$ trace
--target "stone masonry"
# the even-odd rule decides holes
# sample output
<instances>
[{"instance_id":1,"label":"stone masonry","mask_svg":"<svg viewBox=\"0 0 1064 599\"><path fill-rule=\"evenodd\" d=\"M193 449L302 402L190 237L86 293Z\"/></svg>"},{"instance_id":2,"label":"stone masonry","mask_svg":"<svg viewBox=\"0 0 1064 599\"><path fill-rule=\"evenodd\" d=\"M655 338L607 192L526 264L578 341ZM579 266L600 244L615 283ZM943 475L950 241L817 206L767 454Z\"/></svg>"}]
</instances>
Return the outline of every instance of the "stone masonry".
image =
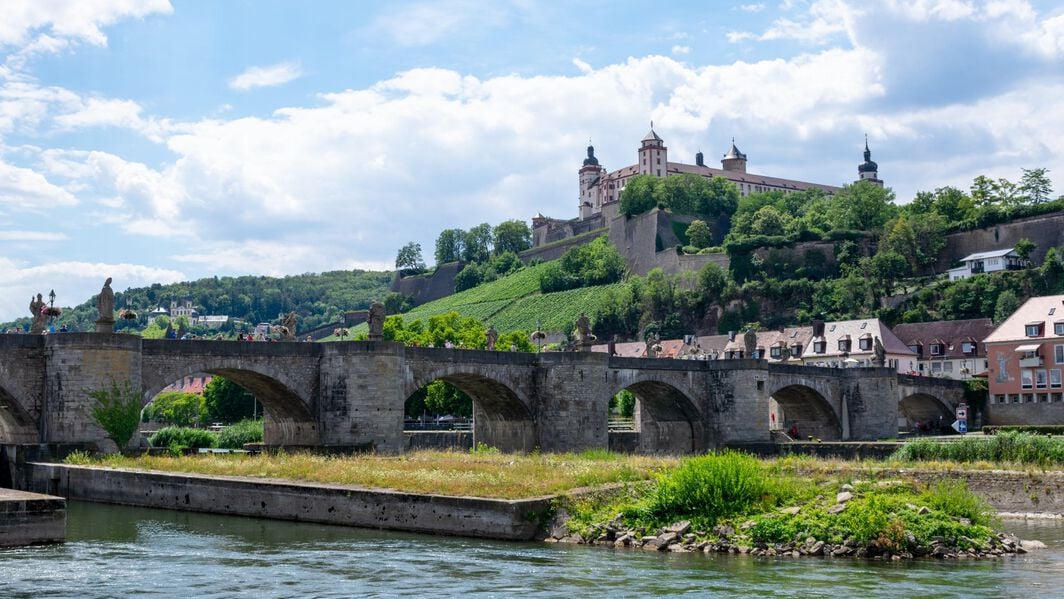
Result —
<instances>
[{"instance_id":1,"label":"stone masonry","mask_svg":"<svg viewBox=\"0 0 1064 599\"><path fill-rule=\"evenodd\" d=\"M392 454L406 450L403 421L405 399L433 380L445 380L474 399L474 442L489 444L505 451L567 451L609 447L608 404L611 397L626 388L638 396L636 451L651 453L694 453L730 445L770 442L768 416L771 399L777 402L804 433L826 439L873 440L895 436L900 406L948 415L961 396L961 385L897 375L882 368L840 369L770 364L756 360L702 361L618 358L595 353L519 353L406 347L391 342L350 342L325 344L144 340L130 335L78 333L42 336L0 336L0 443L94 444L105 448L110 443L91 417L92 400L87 392L130 381L145 405L168 384L197 371L226 376L254 394L266 409L266 444L275 447L310 447L370 450Z\"/></svg>"}]
</instances>

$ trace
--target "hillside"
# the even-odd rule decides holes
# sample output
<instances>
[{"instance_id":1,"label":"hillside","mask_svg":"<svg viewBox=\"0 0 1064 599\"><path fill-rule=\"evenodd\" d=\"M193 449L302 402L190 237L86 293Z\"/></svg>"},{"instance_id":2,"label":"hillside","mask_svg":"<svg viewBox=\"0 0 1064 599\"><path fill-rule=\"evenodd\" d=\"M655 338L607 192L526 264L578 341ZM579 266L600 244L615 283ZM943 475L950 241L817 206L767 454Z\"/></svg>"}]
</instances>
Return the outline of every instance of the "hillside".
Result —
<instances>
[{"instance_id":1,"label":"hillside","mask_svg":"<svg viewBox=\"0 0 1064 599\"><path fill-rule=\"evenodd\" d=\"M563 332L572 327L581 311L593 316L604 296L611 290L623 287L625 283L595 286L543 294L539 291L539 275L550 262L526 267L513 274L417 307L403 314L404 323L408 324L416 320L426 322L430 317L454 311L464 317L472 317L492 325L502 333L514 330L532 331L539 321L545 332ZM367 331L366 324L350 329L356 335Z\"/></svg>"},{"instance_id":2,"label":"hillside","mask_svg":"<svg viewBox=\"0 0 1064 599\"><path fill-rule=\"evenodd\" d=\"M250 324L273 321L282 313L295 311L299 318L298 330L306 330L337 319L340 312L367 308L374 299L382 300L388 296L392 273L354 270L288 276L281 278L261 276L215 277L194 281L127 289L114 295L116 310L127 306L139 314L134 322L118 322L115 329L143 329L148 323L148 313L160 305L169 308L170 302L188 297L201 315L226 315L243 320ZM94 298L88 298L85 302L72 308L64 308L64 313L54 322L57 327L64 325L75 331L92 330L97 313ZM0 324L0 329L29 326L29 318Z\"/></svg>"}]
</instances>

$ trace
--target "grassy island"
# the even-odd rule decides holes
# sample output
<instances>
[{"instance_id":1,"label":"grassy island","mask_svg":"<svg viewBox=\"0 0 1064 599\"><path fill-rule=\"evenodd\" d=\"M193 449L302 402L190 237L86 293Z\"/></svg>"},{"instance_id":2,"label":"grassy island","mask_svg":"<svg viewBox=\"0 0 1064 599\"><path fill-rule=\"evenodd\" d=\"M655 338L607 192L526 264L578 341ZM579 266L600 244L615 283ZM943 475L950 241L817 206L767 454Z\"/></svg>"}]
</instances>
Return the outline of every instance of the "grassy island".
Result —
<instances>
[{"instance_id":1,"label":"grassy island","mask_svg":"<svg viewBox=\"0 0 1064 599\"><path fill-rule=\"evenodd\" d=\"M938 471L958 469L957 462L918 463L913 461L845 462L799 457L765 460L734 451L686 458L618 455L602 451L561 454L503 454L489 447L469 452L422 451L391 457L370 455L328 456L305 453L239 454L210 454L183 456L92 457L74 453L66 463L116 468L336 484L422 494L503 499L523 499L557 495L554 524L544 531L547 540L660 550L747 553L758 555L828 555L903 559L913 557L986 557L1025 551L1019 540L996 531L995 513L987 503L956 480L922 485L905 476L904 469Z\"/></svg>"}]
</instances>

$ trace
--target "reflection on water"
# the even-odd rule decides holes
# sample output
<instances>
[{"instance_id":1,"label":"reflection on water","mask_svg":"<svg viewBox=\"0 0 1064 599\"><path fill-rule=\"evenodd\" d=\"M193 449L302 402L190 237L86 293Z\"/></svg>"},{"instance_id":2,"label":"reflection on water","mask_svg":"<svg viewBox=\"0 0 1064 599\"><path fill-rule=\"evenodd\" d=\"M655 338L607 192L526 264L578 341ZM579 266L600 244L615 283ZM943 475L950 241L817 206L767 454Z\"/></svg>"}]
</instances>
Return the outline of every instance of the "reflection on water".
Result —
<instances>
[{"instance_id":1,"label":"reflection on water","mask_svg":"<svg viewBox=\"0 0 1064 599\"><path fill-rule=\"evenodd\" d=\"M223 597L472 596L513 597L689 595L693 596L842 597L1038 597L1055 595L1064 580L1064 524L1059 521L1006 522L1006 527L1023 538L1044 540L1050 549L995 561L926 561L892 562L807 558L761 558L691 554L664 554L593 547L482 541L245 518L71 502L68 511L68 542L63 545L0 550L0 595L7 597L109 597L138 595L192 597Z\"/></svg>"}]
</instances>

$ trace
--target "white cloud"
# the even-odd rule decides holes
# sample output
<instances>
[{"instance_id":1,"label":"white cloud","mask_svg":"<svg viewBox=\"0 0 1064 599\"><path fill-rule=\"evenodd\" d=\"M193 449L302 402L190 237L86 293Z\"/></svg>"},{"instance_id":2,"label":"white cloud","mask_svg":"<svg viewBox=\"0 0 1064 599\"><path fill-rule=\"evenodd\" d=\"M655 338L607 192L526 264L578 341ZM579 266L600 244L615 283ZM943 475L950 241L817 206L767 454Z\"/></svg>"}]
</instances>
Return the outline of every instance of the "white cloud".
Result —
<instances>
[{"instance_id":1,"label":"white cloud","mask_svg":"<svg viewBox=\"0 0 1064 599\"><path fill-rule=\"evenodd\" d=\"M249 90L254 88L279 86L294 80L302 76L302 70L299 62L289 61L263 67L250 67L242 73L230 80L229 85L232 89L243 91Z\"/></svg>"},{"instance_id":2,"label":"white cloud","mask_svg":"<svg viewBox=\"0 0 1064 599\"><path fill-rule=\"evenodd\" d=\"M78 200L66 190L49 182L42 174L30 169L13 165L0 161L0 209L9 208L41 213L48 212L58 207L73 206Z\"/></svg>"},{"instance_id":3,"label":"white cloud","mask_svg":"<svg viewBox=\"0 0 1064 599\"><path fill-rule=\"evenodd\" d=\"M461 34L468 37L471 32L476 32L500 26L508 22L512 7L522 8L522 3L487 2L479 2L472 0L436 0L407 5L384 14L375 19L371 29L383 31L397 43L406 46L429 45L455 34Z\"/></svg>"},{"instance_id":4,"label":"white cloud","mask_svg":"<svg viewBox=\"0 0 1064 599\"><path fill-rule=\"evenodd\" d=\"M739 10L746 12L762 12L765 8L765 3L752 3L750 4L742 4L738 6Z\"/></svg>"},{"instance_id":5,"label":"white cloud","mask_svg":"<svg viewBox=\"0 0 1064 599\"><path fill-rule=\"evenodd\" d=\"M185 280L189 277L177 270L135 264L76 261L56 261L35 265L26 265L0 256L0 272L5 274L0 279L0 321L27 315L30 298L39 292L45 294L54 289L57 296L56 305L69 306L80 304L93 295L98 293L106 277L113 277L115 290L161 283L165 284Z\"/></svg>"},{"instance_id":6,"label":"white cloud","mask_svg":"<svg viewBox=\"0 0 1064 599\"><path fill-rule=\"evenodd\" d=\"M101 46L107 45L107 38L101 28L127 18L141 18L153 14L169 14L173 10L169 0L5 0L2 7L3 16L0 20L0 47L9 45L20 49L7 59L20 68L33 53L57 52L68 47L72 42Z\"/></svg>"},{"instance_id":7,"label":"white cloud","mask_svg":"<svg viewBox=\"0 0 1064 599\"><path fill-rule=\"evenodd\" d=\"M691 53L691 48L688 46L678 45L674 45L671 50L671 53L675 55L685 55Z\"/></svg>"},{"instance_id":8,"label":"white cloud","mask_svg":"<svg viewBox=\"0 0 1064 599\"><path fill-rule=\"evenodd\" d=\"M0 241L21 242L37 242L60 241L68 239L65 234L56 232L32 231L8 231L0 230Z\"/></svg>"}]
</instances>

